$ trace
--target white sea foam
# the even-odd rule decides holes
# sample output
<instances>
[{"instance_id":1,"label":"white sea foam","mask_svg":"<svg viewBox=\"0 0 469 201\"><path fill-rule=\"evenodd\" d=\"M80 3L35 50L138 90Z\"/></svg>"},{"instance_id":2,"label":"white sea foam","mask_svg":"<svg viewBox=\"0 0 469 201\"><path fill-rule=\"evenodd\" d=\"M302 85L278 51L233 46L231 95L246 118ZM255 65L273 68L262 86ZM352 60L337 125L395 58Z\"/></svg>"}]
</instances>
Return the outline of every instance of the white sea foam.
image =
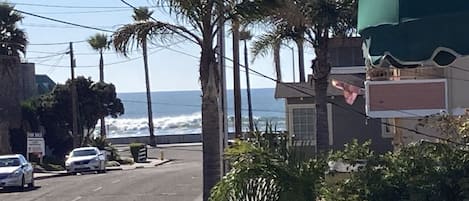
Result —
<instances>
[{"instance_id":1,"label":"white sea foam","mask_svg":"<svg viewBox=\"0 0 469 201\"><path fill-rule=\"evenodd\" d=\"M200 112L187 115L168 117L153 118L155 135L169 135L180 134L201 133L201 128L202 124ZM108 137L148 136L149 135L147 118L116 118L118 119L107 118L106 122ZM285 126L285 122L283 118L273 117L254 117L254 120L257 126L260 130L264 130L266 122L272 123L279 130L284 130ZM228 125L230 133L233 129L233 118L231 115L228 119ZM247 130L249 124L248 121L248 117L242 119L244 130ZM99 132L100 123L98 122L95 132Z\"/></svg>"}]
</instances>

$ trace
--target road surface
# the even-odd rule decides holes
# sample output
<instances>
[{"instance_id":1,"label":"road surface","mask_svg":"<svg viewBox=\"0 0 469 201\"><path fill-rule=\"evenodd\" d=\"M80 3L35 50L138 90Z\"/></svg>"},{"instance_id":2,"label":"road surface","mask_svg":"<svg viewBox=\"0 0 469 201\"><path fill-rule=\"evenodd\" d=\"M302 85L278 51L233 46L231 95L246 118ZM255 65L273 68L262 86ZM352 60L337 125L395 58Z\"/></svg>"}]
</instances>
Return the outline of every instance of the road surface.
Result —
<instances>
[{"instance_id":1,"label":"road surface","mask_svg":"<svg viewBox=\"0 0 469 201\"><path fill-rule=\"evenodd\" d=\"M174 161L158 167L123 171L114 171L103 174L90 174L52 178L36 181L37 188L23 192L0 191L0 200L3 201L195 201L199 199L202 191L202 180L201 175L202 171L201 150L201 146L191 146L187 147L169 147L163 148L166 158L176 159ZM161 150L151 150L149 154L156 154Z\"/></svg>"}]
</instances>

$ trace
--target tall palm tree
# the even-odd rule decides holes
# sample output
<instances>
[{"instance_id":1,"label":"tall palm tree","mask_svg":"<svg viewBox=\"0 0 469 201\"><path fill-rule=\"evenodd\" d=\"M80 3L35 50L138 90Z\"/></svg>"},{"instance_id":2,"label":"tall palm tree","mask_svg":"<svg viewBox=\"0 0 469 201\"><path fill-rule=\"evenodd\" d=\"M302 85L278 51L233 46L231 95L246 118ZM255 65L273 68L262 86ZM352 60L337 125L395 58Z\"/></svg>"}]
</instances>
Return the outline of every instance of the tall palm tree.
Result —
<instances>
[{"instance_id":1,"label":"tall palm tree","mask_svg":"<svg viewBox=\"0 0 469 201\"><path fill-rule=\"evenodd\" d=\"M282 82L282 75L281 66L280 62L281 62L280 52L282 41L282 39L278 32L278 30L272 30L258 37L256 41L254 41L254 44L251 50L254 57L254 59L253 60L259 56L265 56L271 51L272 51L273 57L273 61L275 69L276 75L276 81L278 82Z\"/></svg>"},{"instance_id":2,"label":"tall palm tree","mask_svg":"<svg viewBox=\"0 0 469 201\"><path fill-rule=\"evenodd\" d=\"M338 0L334 1L326 0L317 0L313 1L305 0L298 0L298 4L300 4L303 9L304 16L311 18L307 20L307 32L308 40L313 46L315 50L316 56L314 63L312 66L315 92L316 116L316 124L317 146L318 151L327 151L329 148L329 134L328 125L327 102L327 89L329 85L328 79L331 68L328 58L329 49L328 44L329 39L333 37L344 37L351 36L356 28L358 0Z\"/></svg>"},{"instance_id":3,"label":"tall palm tree","mask_svg":"<svg viewBox=\"0 0 469 201\"><path fill-rule=\"evenodd\" d=\"M137 46L141 47L143 56L144 67L145 75L146 91L147 101L147 106L148 124L150 136L150 140L149 144L156 147L156 139L154 134L154 130L153 117L151 96L150 83L148 64L147 45L147 41L151 34L157 34L152 32L154 30L143 27L150 21L150 18L153 12L146 7L141 7L137 9L134 9L134 13L132 16L134 20L134 23L126 25L118 29L114 35L113 40L114 47L117 51L123 53L126 57L130 49L133 44L134 40L137 40ZM165 30L163 24L157 23L160 29L158 30Z\"/></svg>"},{"instance_id":4,"label":"tall palm tree","mask_svg":"<svg viewBox=\"0 0 469 201\"><path fill-rule=\"evenodd\" d=\"M244 29L240 32L240 40L244 41L244 64L246 76L246 87L247 95L248 109L249 127L249 131L252 132L254 131L253 116L252 112L251 93L250 87L249 70L248 50L247 45L247 41L253 38L252 37L251 32Z\"/></svg>"},{"instance_id":5,"label":"tall palm tree","mask_svg":"<svg viewBox=\"0 0 469 201\"><path fill-rule=\"evenodd\" d=\"M28 42L25 32L21 29L17 27L17 23L22 21L23 17L20 13L16 12L13 7L6 3L0 3L0 55L13 56L19 57L20 53L25 54L26 52L26 46Z\"/></svg>"},{"instance_id":6,"label":"tall palm tree","mask_svg":"<svg viewBox=\"0 0 469 201\"><path fill-rule=\"evenodd\" d=\"M240 20L238 14L235 9L238 2L237 0L234 0L230 2L233 11L230 16L232 24L233 46L232 51L233 49L233 81L234 85L233 89L234 95L234 111L235 123L234 121L235 129L235 137L239 139L242 133L242 127L241 104L241 97L240 74L240 57L239 53L240 45L239 46L240 38Z\"/></svg>"},{"instance_id":7,"label":"tall palm tree","mask_svg":"<svg viewBox=\"0 0 469 201\"><path fill-rule=\"evenodd\" d=\"M20 118L19 114L21 114L20 107L18 78L19 72L19 62L21 54L25 54L28 41L27 40L26 34L22 29L18 28L17 23L22 21L23 17L20 13L16 12L13 7L6 3L0 3L0 154L11 153L9 138L9 130L15 126L19 126Z\"/></svg>"},{"instance_id":8,"label":"tall palm tree","mask_svg":"<svg viewBox=\"0 0 469 201\"><path fill-rule=\"evenodd\" d=\"M166 23L154 19L146 21L137 22L131 25L126 25L126 29L122 28L118 30L114 37L114 46L118 49L123 50L128 49L129 41L134 39L138 40L140 45L148 39L158 40L160 42L173 39L182 38L190 41L198 45L201 49L201 53L199 65L200 81L202 92L202 124L203 156L203 194L204 200L207 200L211 189L220 179L222 175L222 150L220 146L223 139L221 136L221 123L220 112L221 112L219 91L221 82L219 69L217 68L216 51L214 41L217 29L217 18L220 16L216 6L225 2L220 0L155 0L156 3L162 7L167 9L171 15L191 26L189 29L183 26Z\"/></svg>"},{"instance_id":9,"label":"tall palm tree","mask_svg":"<svg viewBox=\"0 0 469 201\"><path fill-rule=\"evenodd\" d=\"M105 34L103 34L98 33L93 36L90 37L87 41L90 46L95 50L99 52L100 55L99 66L100 82L104 82L104 69L103 52L108 49L110 44L108 40L108 36ZM104 138L106 137L106 128L105 119L103 116L100 120L100 129L101 137Z\"/></svg>"},{"instance_id":10,"label":"tall palm tree","mask_svg":"<svg viewBox=\"0 0 469 201\"><path fill-rule=\"evenodd\" d=\"M331 37L340 36L349 36L353 31L356 25L357 0L339 0L335 1L325 0L285 0L280 2L279 6L266 15L263 19L273 24L275 29L265 34L255 45L253 49L260 52L265 51L261 49L271 47L277 42L273 39L284 40L292 40L297 44L298 49L300 72L300 82L304 82L304 48L304 42L308 42L312 44L315 49L316 56L313 66L313 74L315 94L316 116L316 126L317 148L320 151L326 151L329 146L329 137L327 111L327 98L328 76L330 72L330 66L328 60L328 41Z\"/></svg>"}]
</instances>

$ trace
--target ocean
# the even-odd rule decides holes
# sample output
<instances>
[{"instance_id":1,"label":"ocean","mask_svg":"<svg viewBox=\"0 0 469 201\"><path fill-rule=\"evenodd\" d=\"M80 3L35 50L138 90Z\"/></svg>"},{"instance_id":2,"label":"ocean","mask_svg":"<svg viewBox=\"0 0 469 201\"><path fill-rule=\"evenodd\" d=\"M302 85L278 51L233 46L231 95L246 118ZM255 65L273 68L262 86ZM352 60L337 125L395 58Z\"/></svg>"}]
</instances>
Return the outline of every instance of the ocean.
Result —
<instances>
[{"instance_id":1,"label":"ocean","mask_svg":"<svg viewBox=\"0 0 469 201\"><path fill-rule=\"evenodd\" d=\"M166 92L152 92L152 103L153 118L155 129L155 135L165 135L201 133L201 91L168 91ZM106 122L108 137L112 138L138 136L149 136L148 127L146 97L146 93L119 93L118 96L123 102L125 110L125 114L115 119L107 117ZM277 130L285 130L285 120L284 99L275 100L274 95L274 89L252 89L251 92L254 121L259 130L264 130L266 121L276 126ZM227 90L228 118L228 123L229 133L234 130L233 90ZM247 131L249 126L248 119L248 110L246 94L246 90L242 89L242 113L243 131ZM95 131L99 133L99 122Z\"/></svg>"}]
</instances>

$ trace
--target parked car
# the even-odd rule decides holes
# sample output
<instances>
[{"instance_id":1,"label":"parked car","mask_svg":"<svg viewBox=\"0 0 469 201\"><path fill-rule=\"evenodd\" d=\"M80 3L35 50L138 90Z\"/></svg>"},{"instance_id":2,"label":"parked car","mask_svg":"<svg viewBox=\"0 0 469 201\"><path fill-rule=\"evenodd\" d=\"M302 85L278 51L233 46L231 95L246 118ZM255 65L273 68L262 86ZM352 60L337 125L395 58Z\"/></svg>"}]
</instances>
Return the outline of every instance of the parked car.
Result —
<instances>
[{"instance_id":1,"label":"parked car","mask_svg":"<svg viewBox=\"0 0 469 201\"><path fill-rule=\"evenodd\" d=\"M349 172L356 172L360 170L360 168L362 168L366 166L367 161L365 160L359 160L355 161L354 165L349 164L341 161L328 161L329 171L334 172L344 173Z\"/></svg>"},{"instance_id":2,"label":"parked car","mask_svg":"<svg viewBox=\"0 0 469 201\"><path fill-rule=\"evenodd\" d=\"M24 156L20 154L14 155L6 155L0 156L0 187L18 187L20 190L24 190L26 183L29 189L34 187L34 177L33 168L31 164L26 160Z\"/></svg>"},{"instance_id":3,"label":"parked car","mask_svg":"<svg viewBox=\"0 0 469 201\"><path fill-rule=\"evenodd\" d=\"M105 154L95 147L83 147L81 148L77 148L72 151L66 158L65 166L66 166L67 173L77 173L95 171L99 173L106 173L106 159Z\"/></svg>"}]
</instances>

